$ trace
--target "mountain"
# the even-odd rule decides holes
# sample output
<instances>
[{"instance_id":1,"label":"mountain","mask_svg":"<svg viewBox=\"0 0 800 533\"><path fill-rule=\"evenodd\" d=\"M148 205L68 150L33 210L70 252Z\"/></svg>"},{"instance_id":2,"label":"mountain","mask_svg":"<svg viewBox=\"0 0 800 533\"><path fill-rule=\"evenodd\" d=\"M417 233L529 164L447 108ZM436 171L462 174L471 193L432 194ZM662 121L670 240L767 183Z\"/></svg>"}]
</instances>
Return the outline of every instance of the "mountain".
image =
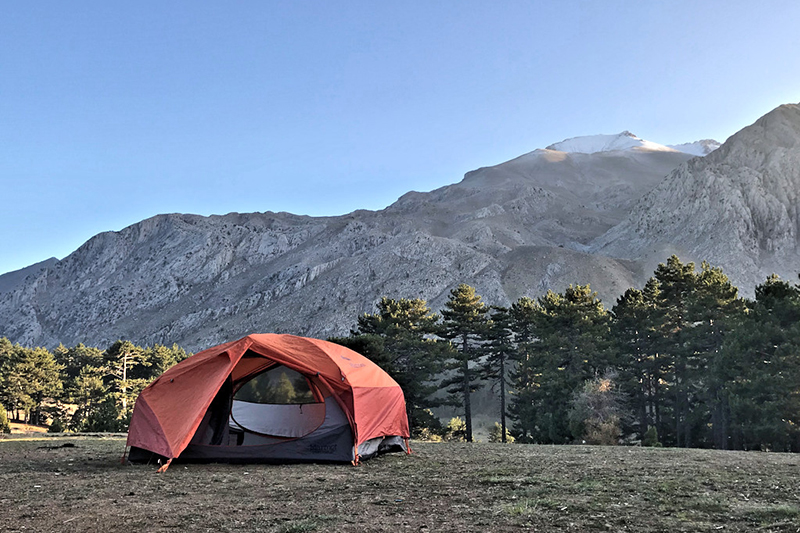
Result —
<instances>
[{"instance_id":1,"label":"mountain","mask_svg":"<svg viewBox=\"0 0 800 533\"><path fill-rule=\"evenodd\" d=\"M98 234L62 261L32 276L11 291L0 295L0 333L19 343L48 345L83 343L104 346L121 337L144 343L179 343L192 351L255 331L287 332L321 337L346 334L361 313L371 312L381 296L426 298L437 311L444 304L452 287L461 282L473 284L489 303L508 304L523 295L537 297L548 289L561 290L570 283L592 283L604 298L612 298L642 278L637 263L589 254L588 244L623 220L637 200L691 155L647 146L589 154L539 149L502 164L469 172L461 182L426 193L409 192L383 211L359 211L340 217L307 217L281 213L256 213L206 217L175 214L156 216L119 231Z\"/></svg>"},{"instance_id":2,"label":"mountain","mask_svg":"<svg viewBox=\"0 0 800 533\"><path fill-rule=\"evenodd\" d=\"M720 142L710 139L705 139L703 140L676 145L669 145L670 148L697 156L706 156L721 146Z\"/></svg>"},{"instance_id":3,"label":"mountain","mask_svg":"<svg viewBox=\"0 0 800 533\"><path fill-rule=\"evenodd\" d=\"M43 269L53 266L58 260L54 257L21 269L0 275L0 293L9 292L18 286L28 277L36 274Z\"/></svg>"},{"instance_id":4,"label":"mountain","mask_svg":"<svg viewBox=\"0 0 800 533\"><path fill-rule=\"evenodd\" d=\"M641 139L630 133L571 138L497 165L468 172L462 181L428 192L409 192L381 211L358 211L339 217L310 217L268 212L205 217L179 214L159 215L121 230L96 235L68 257L30 275L0 295L0 333L19 343L45 345L85 343L104 347L120 337L144 344L177 342L192 351L253 332L284 332L321 337L346 334L361 313L372 312L380 296L425 298L434 310L441 309L451 289L461 281L475 286L486 302L506 305L523 295L537 297L549 289L561 291L570 283L590 283L608 305L629 286L640 286L658 263L674 253L687 260L706 259L724 269L747 294L773 270L792 280L796 275L800 179L798 106L781 106L703 157L696 157L697 143L671 148Z\"/></svg>"},{"instance_id":5,"label":"mountain","mask_svg":"<svg viewBox=\"0 0 800 533\"><path fill-rule=\"evenodd\" d=\"M800 266L798 243L800 236L800 105L782 105L729 138L722 146L703 158L695 158L679 166L636 204L624 221L591 243L591 251L611 257L634 260L648 269L671 253L688 260L707 260L722 267L733 281L751 295L753 287L774 271L786 279L795 280Z\"/></svg>"}]
</instances>

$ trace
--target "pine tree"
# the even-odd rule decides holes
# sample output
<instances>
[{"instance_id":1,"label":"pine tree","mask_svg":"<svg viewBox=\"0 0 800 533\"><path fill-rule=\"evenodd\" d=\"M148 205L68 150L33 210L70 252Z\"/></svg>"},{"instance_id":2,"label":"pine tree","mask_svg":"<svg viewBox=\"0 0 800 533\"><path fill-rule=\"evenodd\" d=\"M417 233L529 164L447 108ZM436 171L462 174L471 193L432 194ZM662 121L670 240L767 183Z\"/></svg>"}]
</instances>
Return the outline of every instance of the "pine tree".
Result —
<instances>
[{"instance_id":1,"label":"pine tree","mask_svg":"<svg viewBox=\"0 0 800 533\"><path fill-rule=\"evenodd\" d=\"M518 423L520 434L533 441L552 443L570 442L571 434L568 424L568 409L573 393L582 387L584 383L612 364L609 335L609 315L596 295L588 286L569 286L563 295L550 291L539 299L536 306L530 307L533 339L525 346L526 358L519 362L520 367L515 375L517 394L512 411Z\"/></svg>"},{"instance_id":2,"label":"pine tree","mask_svg":"<svg viewBox=\"0 0 800 533\"><path fill-rule=\"evenodd\" d=\"M63 368L62 375L64 383L64 389L61 399L64 403L81 405L82 400L85 396L82 380L86 377L87 373L94 375L101 380L103 376L103 352L97 348L88 347L80 343L73 347L68 348L61 344L53 352L56 360Z\"/></svg>"},{"instance_id":3,"label":"pine tree","mask_svg":"<svg viewBox=\"0 0 800 533\"><path fill-rule=\"evenodd\" d=\"M466 438L467 442L473 442L471 395L478 387L475 368L481 355L479 348L487 323L486 315L488 308L476 293L474 288L465 284L461 284L450 292L450 297L445 304L446 309L440 311L443 319L439 334L443 338L451 341L453 347L451 363L448 368L454 372L453 377L442 382L450 394L461 396L457 403L463 406L465 414Z\"/></svg>"},{"instance_id":4,"label":"pine tree","mask_svg":"<svg viewBox=\"0 0 800 533\"><path fill-rule=\"evenodd\" d=\"M671 432L666 431L667 427L658 428L660 437L665 440L671 435L675 445L689 447L692 441L692 422L691 415L692 389L691 382L692 348L688 340L688 334L691 324L688 307L690 294L696 289L697 277L693 263L683 264L677 256L673 255L665 263L659 264L653 276L659 283L659 294L657 305L662 314L661 330L659 350L664 354L666 366L672 375L666 378L671 384L672 397L670 402L672 421Z\"/></svg>"},{"instance_id":5,"label":"pine tree","mask_svg":"<svg viewBox=\"0 0 800 533\"><path fill-rule=\"evenodd\" d=\"M438 315L431 312L424 299L394 299L383 297L377 305L377 313L360 315L355 330L351 331L350 337L328 339L342 344L367 357L389 373L404 391L409 421L413 432L429 425L430 418L425 410L440 404L430 396L438 390L437 376L443 371L445 347L429 337L437 331Z\"/></svg>"},{"instance_id":6,"label":"pine tree","mask_svg":"<svg viewBox=\"0 0 800 533\"><path fill-rule=\"evenodd\" d=\"M145 349L130 342L120 340L112 344L103 354L106 386L117 394L120 413L125 417L132 408L136 398L143 388L149 383L151 374L149 368L153 365L147 356Z\"/></svg>"},{"instance_id":7,"label":"pine tree","mask_svg":"<svg viewBox=\"0 0 800 533\"><path fill-rule=\"evenodd\" d=\"M62 368L56 361L52 353L44 348L25 348L17 344L12 346L7 339L2 339L0 346L0 403L4 404L9 411L13 410L19 415L20 411L26 414L26 421L37 425L43 422L42 407L45 400L58 398L62 390L61 372Z\"/></svg>"},{"instance_id":8,"label":"pine tree","mask_svg":"<svg viewBox=\"0 0 800 533\"><path fill-rule=\"evenodd\" d=\"M649 279L643 290L631 288L619 297L612 311L612 336L618 356L619 378L622 388L631 400L630 406L635 414L640 438L643 438L649 427L662 427L663 385L666 373L665 360L659 349L662 332L662 320L663 314L657 305L660 295L659 282L654 278Z\"/></svg>"},{"instance_id":9,"label":"pine tree","mask_svg":"<svg viewBox=\"0 0 800 533\"><path fill-rule=\"evenodd\" d=\"M630 289L619 298L613 310L613 333L620 360L620 373L624 389L631 395L638 419L638 431L641 437L652 424L664 440L679 446L725 446L723 437L728 417L722 383L732 378L721 347L743 305L736 288L720 269L703 262L700 273L695 272L693 263L684 264L673 254L665 264L660 264L642 291Z\"/></svg>"},{"instance_id":10,"label":"pine tree","mask_svg":"<svg viewBox=\"0 0 800 533\"><path fill-rule=\"evenodd\" d=\"M79 376L81 370L87 366L98 367L103 366L103 352L97 348L88 347L80 343L73 347L67 348L61 343L53 352L55 358L58 363L64 367L63 372L65 378L65 384Z\"/></svg>"},{"instance_id":11,"label":"pine tree","mask_svg":"<svg viewBox=\"0 0 800 533\"><path fill-rule=\"evenodd\" d=\"M124 429L124 422L121 418L121 414L117 403L113 397L108 396L94 409L85 422L82 431L91 432L116 432Z\"/></svg>"},{"instance_id":12,"label":"pine tree","mask_svg":"<svg viewBox=\"0 0 800 533\"><path fill-rule=\"evenodd\" d=\"M143 351L141 364L132 366L131 377L135 379L141 379L148 383L155 379L168 369L178 363L185 359L190 355L176 344L169 347L157 344L150 347L145 347Z\"/></svg>"},{"instance_id":13,"label":"pine tree","mask_svg":"<svg viewBox=\"0 0 800 533\"><path fill-rule=\"evenodd\" d=\"M10 387L12 386L9 377L13 364L14 345L5 337L0 337L0 405L4 406L6 411L10 412L16 403L13 392Z\"/></svg>"},{"instance_id":14,"label":"pine tree","mask_svg":"<svg viewBox=\"0 0 800 533\"><path fill-rule=\"evenodd\" d=\"M750 303L748 312L742 315L733 333L726 337L721 352L727 359L719 363L726 366L730 375L736 378L726 380L721 392L726 400L729 413L726 437L732 449L760 449L780 451L800 451L800 363L800 287L784 281L773 275L755 289L755 301Z\"/></svg>"},{"instance_id":15,"label":"pine tree","mask_svg":"<svg viewBox=\"0 0 800 533\"><path fill-rule=\"evenodd\" d=\"M490 317L483 334L484 350L488 355L483 363L481 377L491 382L499 388L499 397L500 403L499 408L501 421L499 437L504 444L507 440L506 405L506 394L508 383L508 362L515 350L512 337L511 322L511 317L508 309L498 306L491 306Z\"/></svg>"},{"instance_id":16,"label":"pine tree","mask_svg":"<svg viewBox=\"0 0 800 533\"><path fill-rule=\"evenodd\" d=\"M78 406L69 423L68 428L75 431L89 431L90 420L96 420L96 412L107 398L113 399L104 383L104 368L88 366L81 369L79 374L75 379L69 393L69 399Z\"/></svg>"},{"instance_id":17,"label":"pine tree","mask_svg":"<svg viewBox=\"0 0 800 533\"><path fill-rule=\"evenodd\" d=\"M0 404L0 433L6 433L6 434L11 432L10 424L8 419L6 410L2 404Z\"/></svg>"},{"instance_id":18,"label":"pine tree","mask_svg":"<svg viewBox=\"0 0 800 533\"><path fill-rule=\"evenodd\" d=\"M688 330L687 341L692 348L691 360L693 374L690 378L697 401L691 411L698 440L692 445L712 445L719 449L729 449L728 428L730 420L730 405L725 389L726 384L738 377L730 372L732 368L730 354L722 350L725 340L744 311L744 302L738 295L738 290L720 269L703 262L693 291L688 300L688 311L692 327Z\"/></svg>"},{"instance_id":19,"label":"pine tree","mask_svg":"<svg viewBox=\"0 0 800 533\"><path fill-rule=\"evenodd\" d=\"M536 318L541 311L537 302L529 297L521 297L518 301L513 303L509 311L511 328L514 336L516 347L513 357L516 364L511 372L511 383L515 391L515 395L509 403L509 416L516 421L515 428L516 434L521 441L526 442L533 440L533 435L538 411L536 407L536 392L540 378L537 370L538 366L534 358L538 356L534 345L538 340L535 333L535 324Z\"/></svg>"}]
</instances>

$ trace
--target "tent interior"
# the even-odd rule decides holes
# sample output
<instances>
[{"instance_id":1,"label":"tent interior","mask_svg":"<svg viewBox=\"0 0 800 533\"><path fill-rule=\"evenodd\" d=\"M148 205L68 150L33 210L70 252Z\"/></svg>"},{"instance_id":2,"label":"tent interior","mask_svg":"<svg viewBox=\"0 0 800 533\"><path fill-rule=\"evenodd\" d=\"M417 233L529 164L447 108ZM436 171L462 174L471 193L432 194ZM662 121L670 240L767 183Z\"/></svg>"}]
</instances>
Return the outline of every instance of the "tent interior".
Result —
<instances>
[{"instance_id":1,"label":"tent interior","mask_svg":"<svg viewBox=\"0 0 800 533\"><path fill-rule=\"evenodd\" d=\"M306 375L248 350L220 388L207 410L189 445L177 460L240 462L280 462L295 461L334 462L354 460L354 437L350 421L335 394L322 379L314 375ZM380 453L406 450L405 442L400 437L387 437L364 442L359 447L359 456L365 458ZM134 462L151 461L155 456L148 451L132 447L129 459Z\"/></svg>"}]
</instances>

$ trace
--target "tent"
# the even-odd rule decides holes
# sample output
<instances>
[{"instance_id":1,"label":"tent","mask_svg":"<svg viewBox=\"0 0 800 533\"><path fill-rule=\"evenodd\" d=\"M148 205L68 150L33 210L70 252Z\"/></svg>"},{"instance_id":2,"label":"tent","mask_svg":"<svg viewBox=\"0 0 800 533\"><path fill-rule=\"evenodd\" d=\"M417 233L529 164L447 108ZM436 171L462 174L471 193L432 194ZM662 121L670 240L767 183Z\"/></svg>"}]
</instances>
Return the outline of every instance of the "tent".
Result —
<instances>
[{"instance_id":1,"label":"tent","mask_svg":"<svg viewBox=\"0 0 800 533\"><path fill-rule=\"evenodd\" d=\"M322 340L279 334L254 334L233 342L207 349L188 358L165 372L141 392L136 402L130 423L127 444L130 448L129 461L136 462L163 460L163 470L173 460L235 462L354 462L388 451L408 451L409 428L402 389L388 374L368 359L345 347Z\"/></svg>"}]
</instances>

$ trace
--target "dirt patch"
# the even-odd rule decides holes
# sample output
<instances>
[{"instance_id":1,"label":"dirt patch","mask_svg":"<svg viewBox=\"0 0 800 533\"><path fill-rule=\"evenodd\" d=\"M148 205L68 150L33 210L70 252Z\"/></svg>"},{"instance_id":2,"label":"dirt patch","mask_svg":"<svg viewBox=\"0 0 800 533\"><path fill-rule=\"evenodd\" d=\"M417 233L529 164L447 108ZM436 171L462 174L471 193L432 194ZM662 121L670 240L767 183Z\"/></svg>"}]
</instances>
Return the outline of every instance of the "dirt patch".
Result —
<instances>
[{"instance_id":1,"label":"dirt patch","mask_svg":"<svg viewBox=\"0 0 800 533\"><path fill-rule=\"evenodd\" d=\"M9 422L10 426L11 434L36 434L45 433L49 430L47 427L32 425L23 423L13 422Z\"/></svg>"},{"instance_id":2,"label":"dirt patch","mask_svg":"<svg viewBox=\"0 0 800 533\"><path fill-rule=\"evenodd\" d=\"M729 531L800 532L800 456L784 454L641 448L440 443L412 443L413 455L392 454L371 460L356 468L349 465L172 465L166 474L154 474L155 467L122 465L123 436L7 438L0 442L0 507L3 512L0 531L106 531L110 528L140 531L162 530L299 532L316 531L631 531Z\"/></svg>"}]
</instances>

